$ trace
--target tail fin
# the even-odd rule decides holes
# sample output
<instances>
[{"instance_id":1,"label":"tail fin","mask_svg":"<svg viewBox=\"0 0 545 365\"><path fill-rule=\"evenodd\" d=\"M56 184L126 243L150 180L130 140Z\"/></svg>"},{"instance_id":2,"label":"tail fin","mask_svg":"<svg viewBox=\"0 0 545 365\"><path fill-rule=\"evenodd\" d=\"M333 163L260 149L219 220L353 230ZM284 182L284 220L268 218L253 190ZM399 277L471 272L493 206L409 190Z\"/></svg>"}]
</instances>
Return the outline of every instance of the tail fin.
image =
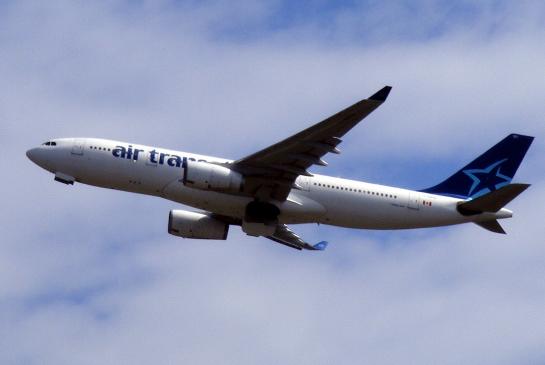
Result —
<instances>
[{"instance_id":1,"label":"tail fin","mask_svg":"<svg viewBox=\"0 0 545 365\"><path fill-rule=\"evenodd\" d=\"M451 196L465 199L478 197L496 190L510 183L532 142L534 137L515 134L511 134L476 159L441 183L428 189L422 190L424 192L435 194Z\"/></svg>"}]
</instances>

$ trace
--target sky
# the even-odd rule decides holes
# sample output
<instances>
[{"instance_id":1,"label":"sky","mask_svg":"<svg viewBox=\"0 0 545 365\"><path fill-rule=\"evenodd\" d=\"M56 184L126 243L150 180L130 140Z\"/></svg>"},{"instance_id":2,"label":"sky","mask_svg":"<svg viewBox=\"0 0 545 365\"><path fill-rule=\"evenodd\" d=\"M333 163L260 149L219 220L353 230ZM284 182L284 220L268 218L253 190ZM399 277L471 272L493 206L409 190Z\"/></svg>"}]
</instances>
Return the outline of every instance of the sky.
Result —
<instances>
[{"instance_id":1,"label":"sky","mask_svg":"<svg viewBox=\"0 0 545 365\"><path fill-rule=\"evenodd\" d=\"M289 364L373 363L378 364L545 364L545 230L540 202L545 201L544 177L545 97L545 5L539 1L256 1L107 1L101 2L51 0L0 2L0 182L3 193L0 220L0 364L118 364L122 363ZM313 172L414 189L433 186L512 132L536 137L514 180L533 185L510 205L515 217L502 223L508 235L495 235L474 225L382 232L311 225L291 227L310 242L330 241L325 252L299 252L260 238L247 237L233 226L226 241L185 240L166 234L168 210L181 208L176 202L82 185L65 186L26 159L25 151L51 138L80 136L107 138L234 159L250 154L303 129L386 86L394 86L388 100L344 138L341 155L326 156L330 166L314 168Z\"/></svg>"}]
</instances>

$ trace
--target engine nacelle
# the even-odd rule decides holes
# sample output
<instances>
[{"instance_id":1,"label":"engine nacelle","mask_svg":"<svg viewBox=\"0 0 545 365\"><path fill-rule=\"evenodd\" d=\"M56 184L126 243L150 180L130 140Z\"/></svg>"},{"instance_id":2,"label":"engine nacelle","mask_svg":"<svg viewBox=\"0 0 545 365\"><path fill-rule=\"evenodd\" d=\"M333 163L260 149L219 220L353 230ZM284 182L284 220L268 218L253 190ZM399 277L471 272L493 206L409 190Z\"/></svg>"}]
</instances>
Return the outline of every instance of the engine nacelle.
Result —
<instances>
[{"instance_id":1,"label":"engine nacelle","mask_svg":"<svg viewBox=\"0 0 545 365\"><path fill-rule=\"evenodd\" d=\"M185 238L207 239L224 240L227 238L229 228L228 224L219 220L202 213L179 210L171 210L169 215L168 232L173 235Z\"/></svg>"},{"instance_id":2,"label":"engine nacelle","mask_svg":"<svg viewBox=\"0 0 545 365\"><path fill-rule=\"evenodd\" d=\"M207 190L227 192L238 192L242 191L244 180L243 176L237 172L229 169L225 167L201 161L184 160L183 184L189 187L203 190Z\"/></svg>"}]
</instances>

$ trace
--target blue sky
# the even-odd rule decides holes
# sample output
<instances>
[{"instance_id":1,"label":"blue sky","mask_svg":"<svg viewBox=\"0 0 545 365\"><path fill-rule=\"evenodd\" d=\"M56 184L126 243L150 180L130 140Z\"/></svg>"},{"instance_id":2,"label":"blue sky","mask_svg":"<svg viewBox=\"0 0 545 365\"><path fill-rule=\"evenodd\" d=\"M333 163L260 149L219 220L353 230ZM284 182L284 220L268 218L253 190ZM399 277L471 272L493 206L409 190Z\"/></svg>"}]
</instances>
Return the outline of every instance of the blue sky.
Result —
<instances>
[{"instance_id":1,"label":"blue sky","mask_svg":"<svg viewBox=\"0 0 545 365\"><path fill-rule=\"evenodd\" d=\"M0 124L3 202L0 212L0 362L4 364L235 363L306 364L353 363L365 359L370 363L532 364L545 362L545 314L545 245L540 202L545 200L543 165L545 57L545 7L538 1L445 2L441 1L387 2L138 1L90 2L86 1L4 2L0 5ZM311 225L293 227L310 241L330 240L328 251L317 254L297 252L261 239L246 237L234 226L226 242L205 242L179 239L166 234L168 210L180 207L170 201L78 185L66 188L26 159L24 151L52 137L87 136L110 138L232 158L244 156L295 133L389 84L394 87L387 102L343 139L341 156L328 156L329 166L313 172L419 189L435 184L513 131L537 137L514 180L534 185L510 205L516 216L504 223L508 236L498 236L471 225L423 230L388 232L360 231Z\"/></svg>"}]
</instances>

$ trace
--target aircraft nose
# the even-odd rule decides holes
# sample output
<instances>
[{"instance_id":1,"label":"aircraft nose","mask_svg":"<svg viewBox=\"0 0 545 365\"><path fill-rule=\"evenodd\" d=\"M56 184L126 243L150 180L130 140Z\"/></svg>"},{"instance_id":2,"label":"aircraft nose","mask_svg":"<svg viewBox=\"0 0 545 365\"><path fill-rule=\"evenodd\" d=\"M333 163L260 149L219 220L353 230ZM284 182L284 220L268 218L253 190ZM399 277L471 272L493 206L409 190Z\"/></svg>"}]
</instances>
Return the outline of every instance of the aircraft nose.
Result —
<instances>
[{"instance_id":1,"label":"aircraft nose","mask_svg":"<svg viewBox=\"0 0 545 365\"><path fill-rule=\"evenodd\" d=\"M37 156L36 150L38 149L34 148L33 148L26 151L26 155L31 161L36 162L36 154Z\"/></svg>"},{"instance_id":2,"label":"aircraft nose","mask_svg":"<svg viewBox=\"0 0 545 365\"><path fill-rule=\"evenodd\" d=\"M43 150L39 148L32 148L27 151L26 152L26 156L33 162L39 166L45 168L47 161L45 154Z\"/></svg>"}]
</instances>

